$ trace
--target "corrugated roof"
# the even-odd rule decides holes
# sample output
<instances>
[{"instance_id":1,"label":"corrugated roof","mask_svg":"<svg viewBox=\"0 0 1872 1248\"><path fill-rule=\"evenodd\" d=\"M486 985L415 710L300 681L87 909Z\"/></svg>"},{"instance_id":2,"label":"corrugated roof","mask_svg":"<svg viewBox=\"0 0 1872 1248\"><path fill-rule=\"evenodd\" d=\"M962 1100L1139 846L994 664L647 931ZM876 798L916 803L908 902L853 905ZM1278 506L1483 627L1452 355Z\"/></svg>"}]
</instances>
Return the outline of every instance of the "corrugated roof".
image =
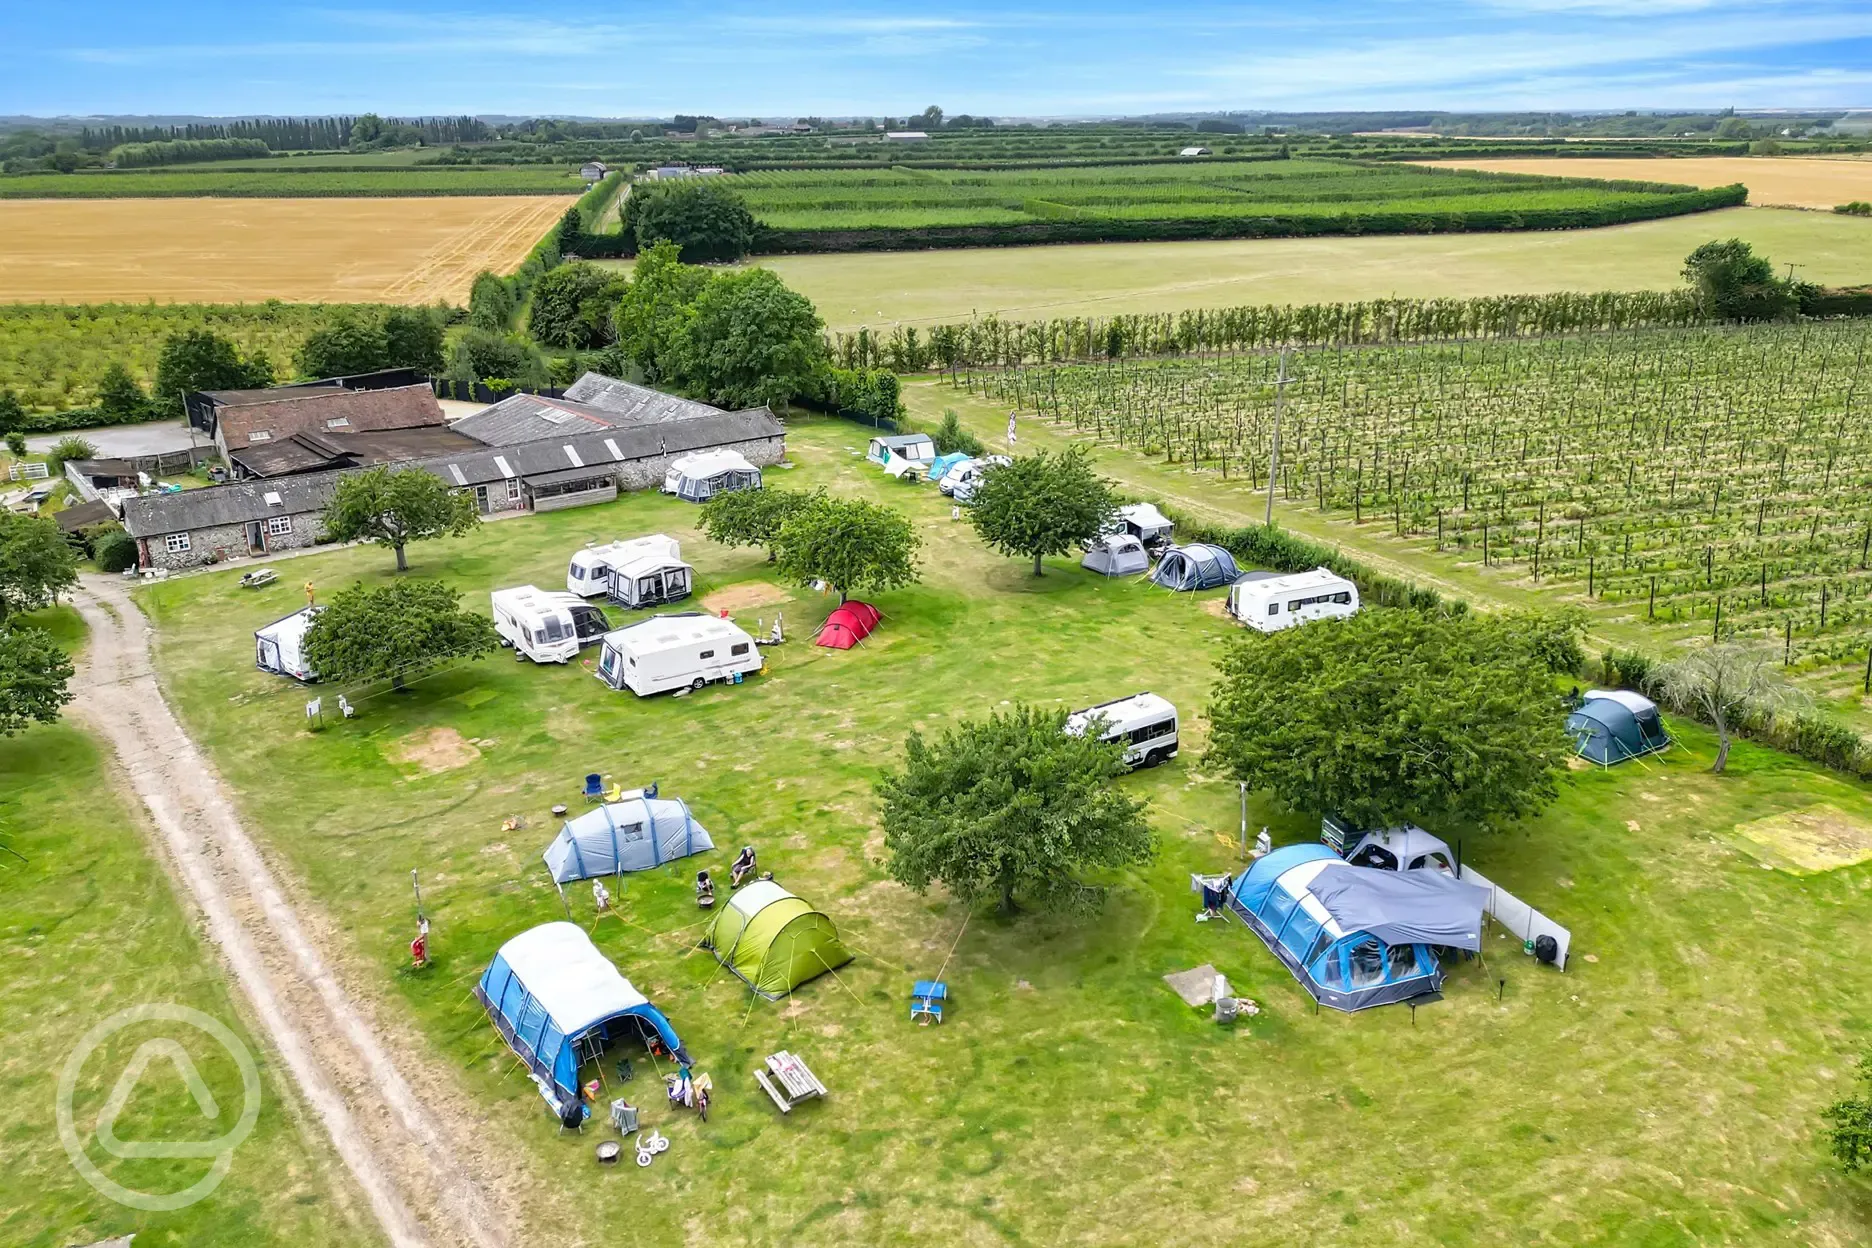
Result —
<instances>
[{"instance_id":1,"label":"corrugated roof","mask_svg":"<svg viewBox=\"0 0 1872 1248\"><path fill-rule=\"evenodd\" d=\"M574 402L589 405L625 418L615 423L658 422L686 419L713 414L722 410L709 404L684 398L587 371L565 391L565 398Z\"/></svg>"}]
</instances>

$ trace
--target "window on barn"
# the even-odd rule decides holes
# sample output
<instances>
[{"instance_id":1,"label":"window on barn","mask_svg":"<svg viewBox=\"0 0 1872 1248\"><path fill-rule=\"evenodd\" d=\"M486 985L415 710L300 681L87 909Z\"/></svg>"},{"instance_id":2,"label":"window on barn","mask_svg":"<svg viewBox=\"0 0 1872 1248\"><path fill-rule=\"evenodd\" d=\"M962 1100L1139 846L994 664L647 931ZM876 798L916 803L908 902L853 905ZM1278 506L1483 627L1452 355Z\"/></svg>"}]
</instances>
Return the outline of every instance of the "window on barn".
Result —
<instances>
[{"instance_id":1,"label":"window on barn","mask_svg":"<svg viewBox=\"0 0 1872 1248\"><path fill-rule=\"evenodd\" d=\"M348 418L342 417L327 419L326 424L329 429L340 429L349 428L351 424Z\"/></svg>"},{"instance_id":2,"label":"window on barn","mask_svg":"<svg viewBox=\"0 0 1872 1248\"><path fill-rule=\"evenodd\" d=\"M166 534L165 543L166 550L170 553L176 553L187 552L190 548L190 535L186 532Z\"/></svg>"},{"instance_id":3,"label":"window on barn","mask_svg":"<svg viewBox=\"0 0 1872 1248\"><path fill-rule=\"evenodd\" d=\"M290 517L284 516L268 517L266 527L267 536L279 537L288 536L292 534L292 521Z\"/></svg>"},{"instance_id":4,"label":"window on barn","mask_svg":"<svg viewBox=\"0 0 1872 1248\"><path fill-rule=\"evenodd\" d=\"M248 439L251 442L266 442L271 440L272 436L271 431L261 430L257 430L249 432Z\"/></svg>"},{"instance_id":5,"label":"window on barn","mask_svg":"<svg viewBox=\"0 0 1872 1248\"><path fill-rule=\"evenodd\" d=\"M522 496L522 482L517 478L510 478L507 483L507 496L510 501L518 501Z\"/></svg>"}]
</instances>

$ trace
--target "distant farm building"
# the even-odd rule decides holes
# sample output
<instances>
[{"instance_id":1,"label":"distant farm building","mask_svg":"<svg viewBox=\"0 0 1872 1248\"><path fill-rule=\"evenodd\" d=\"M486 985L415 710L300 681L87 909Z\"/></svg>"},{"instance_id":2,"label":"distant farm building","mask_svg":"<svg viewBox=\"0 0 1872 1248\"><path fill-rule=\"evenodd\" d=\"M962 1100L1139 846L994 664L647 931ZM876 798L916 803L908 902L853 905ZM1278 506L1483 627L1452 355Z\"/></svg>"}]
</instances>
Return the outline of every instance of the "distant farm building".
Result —
<instances>
[{"instance_id":1,"label":"distant farm building","mask_svg":"<svg viewBox=\"0 0 1872 1248\"><path fill-rule=\"evenodd\" d=\"M885 134L886 141L893 142L911 143L926 142L930 137L928 133L921 131L892 131Z\"/></svg>"},{"instance_id":2,"label":"distant farm building","mask_svg":"<svg viewBox=\"0 0 1872 1248\"><path fill-rule=\"evenodd\" d=\"M1201 146L1189 146L1181 149L1179 153L1180 157L1206 157L1212 155L1211 149Z\"/></svg>"},{"instance_id":3,"label":"distant farm building","mask_svg":"<svg viewBox=\"0 0 1872 1248\"><path fill-rule=\"evenodd\" d=\"M585 181L594 183L602 180L610 172L608 166L602 162L592 161L581 166L580 174Z\"/></svg>"}]
</instances>

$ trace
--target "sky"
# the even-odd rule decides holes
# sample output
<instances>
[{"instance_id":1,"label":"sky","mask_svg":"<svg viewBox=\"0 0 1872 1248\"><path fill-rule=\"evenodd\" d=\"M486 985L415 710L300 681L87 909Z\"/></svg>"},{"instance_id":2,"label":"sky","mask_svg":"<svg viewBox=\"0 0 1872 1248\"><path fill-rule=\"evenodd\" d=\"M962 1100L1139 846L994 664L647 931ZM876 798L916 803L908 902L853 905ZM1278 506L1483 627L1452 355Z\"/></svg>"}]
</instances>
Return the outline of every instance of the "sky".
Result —
<instances>
[{"instance_id":1,"label":"sky","mask_svg":"<svg viewBox=\"0 0 1872 1248\"><path fill-rule=\"evenodd\" d=\"M953 114L1084 116L1187 110L1551 109L1872 107L1872 4L1853 0L1374 0L1115 3L1111 0L959 0L942 6L882 7L841 0L790 0L538 5L410 0L387 6L307 5L288 0L0 0L0 114L489 114L648 117L684 112L736 117L909 115L934 102Z\"/></svg>"}]
</instances>

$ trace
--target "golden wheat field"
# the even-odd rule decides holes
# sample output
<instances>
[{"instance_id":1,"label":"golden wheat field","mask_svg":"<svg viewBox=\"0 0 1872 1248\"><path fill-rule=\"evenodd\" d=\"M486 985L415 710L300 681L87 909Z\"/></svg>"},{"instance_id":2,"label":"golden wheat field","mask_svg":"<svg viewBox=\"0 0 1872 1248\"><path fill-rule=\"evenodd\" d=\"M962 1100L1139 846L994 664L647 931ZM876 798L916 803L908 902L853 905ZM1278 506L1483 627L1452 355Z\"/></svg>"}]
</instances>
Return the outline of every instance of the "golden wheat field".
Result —
<instances>
[{"instance_id":1,"label":"golden wheat field","mask_svg":"<svg viewBox=\"0 0 1872 1248\"><path fill-rule=\"evenodd\" d=\"M0 201L0 302L251 302L275 298L288 301L428 303L441 299L464 302L474 275L484 268L510 272L573 200L554 196L482 197L478 196L334 199L149 199Z\"/></svg>"},{"instance_id":2,"label":"golden wheat field","mask_svg":"<svg viewBox=\"0 0 1872 1248\"><path fill-rule=\"evenodd\" d=\"M1714 188L1740 182L1749 188L1749 202L1754 205L1828 209L1846 202L1872 200L1872 160L1801 157L1571 158L1545 157L1415 162L1443 166L1551 176L1667 182Z\"/></svg>"}]
</instances>

